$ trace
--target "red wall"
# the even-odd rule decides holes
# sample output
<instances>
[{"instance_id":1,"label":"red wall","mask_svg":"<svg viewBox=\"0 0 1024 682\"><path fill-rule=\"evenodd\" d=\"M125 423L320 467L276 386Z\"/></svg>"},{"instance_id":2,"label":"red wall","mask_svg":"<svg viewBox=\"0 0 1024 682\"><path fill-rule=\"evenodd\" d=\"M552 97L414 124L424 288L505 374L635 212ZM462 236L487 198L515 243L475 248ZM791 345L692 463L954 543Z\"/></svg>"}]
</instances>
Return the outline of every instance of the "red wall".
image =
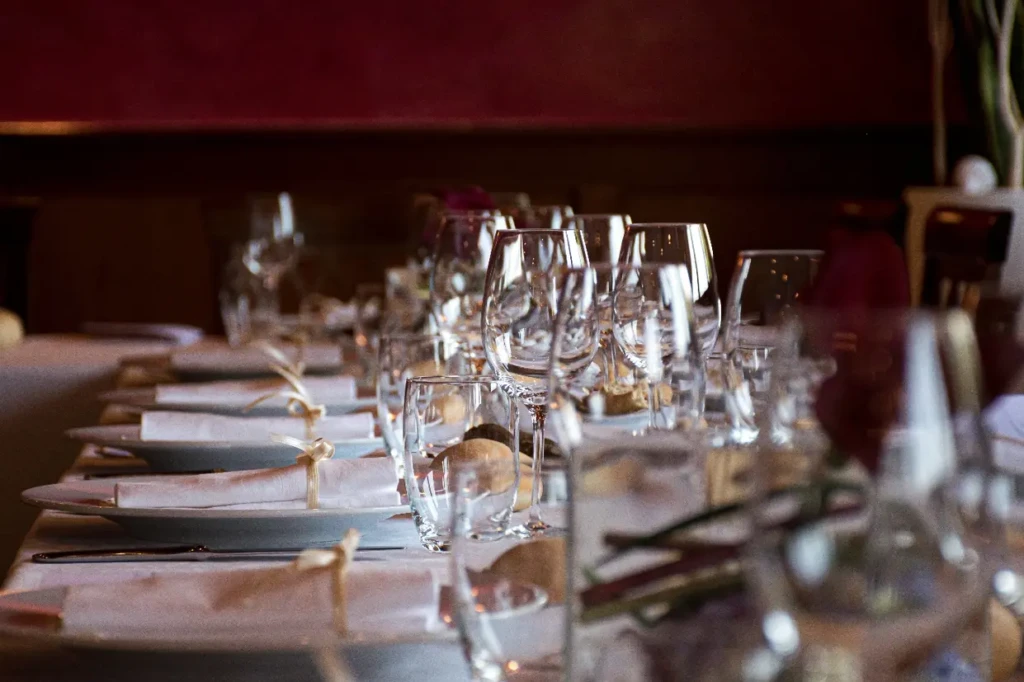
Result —
<instances>
[{"instance_id":1,"label":"red wall","mask_svg":"<svg viewBox=\"0 0 1024 682\"><path fill-rule=\"evenodd\" d=\"M177 122L205 125L348 122L397 124L674 125L689 127L779 127L920 123L929 120L926 3L921 0L430 0L407 1L287 0L3 0L0 4L0 121L77 120L143 126Z\"/></svg>"}]
</instances>

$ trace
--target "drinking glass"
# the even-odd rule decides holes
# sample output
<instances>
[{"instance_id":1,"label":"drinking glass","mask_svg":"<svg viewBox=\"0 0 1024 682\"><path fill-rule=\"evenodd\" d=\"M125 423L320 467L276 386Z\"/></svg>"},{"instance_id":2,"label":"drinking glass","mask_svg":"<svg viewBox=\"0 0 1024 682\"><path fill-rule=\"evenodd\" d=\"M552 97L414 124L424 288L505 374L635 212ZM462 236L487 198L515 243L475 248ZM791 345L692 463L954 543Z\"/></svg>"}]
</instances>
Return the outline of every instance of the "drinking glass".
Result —
<instances>
[{"instance_id":1,"label":"drinking glass","mask_svg":"<svg viewBox=\"0 0 1024 682\"><path fill-rule=\"evenodd\" d=\"M254 318L258 317L258 310L266 304L268 293L264 288L261 281L248 270L243 261L243 252L241 247L234 247L228 262L225 267L219 297L222 320L229 345L233 347L241 346L257 338L259 330Z\"/></svg>"},{"instance_id":2,"label":"drinking glass","mask_svg":"<svg viewBox=\"0 0 1024 682\"><path fill-rule=\"evenodd\" d=\"M486 529L478 528L479 532L494 538L502 537L508 529L519 482L518 432L518 408L506 390L494 378L474 376L434 376L411 378L406 382L403 413L403 462L406 491L421 542L429 551L448 551L450 542L452 500L455 488L454 467L463 456L469 459L485 456L489 460L510 460L515 471L514 484L501 490L504 507L493 515ZM460 454L459 450L444 452L450 448L470 440L479 442L477 449L487 446L485 455L474 449L475 454Z\"/></svg>"},{"instance_id":3,"label":"drinking glass","mask_svg":"<svg viewBox=\"0 0 1024 682\"><path fill-rule=\"evenodd\" d=\"M687 427L697 425L702 419L705 384L704 364L689 286L690 279L685 264L646 264L638 266L623 265L615 276L612 292L612 334L616 345L628 364L642 377L647 389L649 429L675 429L681 417Z\"/></svg>"},{"instance_id":4,"label":"drinking glass","mask_svg":"<svg viewBox=\"0 0 1024 682\"><path fill-rule=\"evenodd\" d=\"M622 262L636 265L652 263L686 264L690 279L690 289L694 302L694 310L699 336L705 357L710 355L718 338L722 313L712 247L707 225L699 223L632 223L628 227L622 241L620 256Z\"/></svg>"},{"instance_id":5,"label":"drinking glass","mask_svg":"<svg viewBox=\"0 0 1024 682\"><path fill-rule=\"evenodd\" d=\"M482 321L484 349L489 367L516 399L524 403L532 415L534 484L530 517L524 529L534 534L555 534L561 531L543 522L540 505L539 473L543 468L548 379L552 339L554 334L560 271L567 267L582 267L588 263L582 234L575 230L498 230L486 276Z\"/></svg>"},{"instance_id":6,"label":"drinking glass","mask_svg":"<svg viewBox=\"0 0 1024 682\"><path fill-rule=\"evenodd\" d=\"M369 386L375 377L377 353L386 291L384 285L375 283L364 283L357 285L354 298L355 310L355 322L353 328L354 343L361 368L361 381Z\"/></svg>"},{"instance_id":7,"label":"drinking glass","mask_svg":"<svg viewBox=\"0 0 1024 682\"><path fill-rule=\"evenodd\" d=\"M427 290L420 288L423 271L418 265L402 268L388 268L385 273L385 306L386 314L382 326L384 333L405 333L422 331L427 327L428 321L426 301Z\"/></svg>"},{"instance_id":8,"label":"drinking glass","mask_svg":"<svg viewBox=\"0 0 1024 682\"><path fill-rule=\"evenodd\" d=\"M747 566L768 650L783 665L801 674L824 669L845 669L852 679L987 679L989 674L987 612L995 554L988 550L1000 537L1010 485L992 472L987 440L980 419L980 383L976 344L969 320L960 312L941 317L919 312L838 314L806 309L787 320L775 341L769 396L757 443L755 496L751 506L752 533Z\"/></svg>"},{"instance_id":9,"label":"drinking glass","mask_svg":"<svg viewBox=\"0 0 1024 682\"><path fill-rule=\"evenodd\" d=\"M505 487L515 474L510 461L487 462L460 462L456 464L451 543L451 577L455 619L474 680L484 682L526 679L556 682L563 680L564 645L567 639L567 613L562 603L565 591L565 541L559 537L530 542L508 537L498 542L486 542L495 511L503 510L506 503ZM507 568L512 555L505 555L510 551L520 553L519 567Z\"/></svg>"},{"instance_id":10,"label":"drinking glass","mask_svg":"<svg viewBox=\"0 0 1024 682\"><path fill-rule=\"evenodd\" d=\"M723 372L726 411L729 421L729 438L738 443L750 443L756 438L758 427L756 420L757 407L763 403L770 377L771 357L782 324L804 301L816 278L823 253L815 250L757 250L740 252L730 288L725 316L723 349L724 353Z\"/></svg>"},{"instance_id":11,"label":"drinking glass","mask_svg":"<svg viewBox=\"0 0 1024 682\"><path fill-rule=\"evenodd\" d=\"M255 275L261 278L269 291L276 292L285 273L295 265L304 241L302 233L296 231L292 201L289 193L283 192L278 194L256 196L250 199L250 226L249 239L245 245L243 256L247 268Z\"/></svg>"},{"instance_id":12,"label":"drinking glass","mask_svg":"<svg viewBox=\"0 0 1024 682\"><path fill-rule=\"evenodd\" d=\"M581 231L584 236L589 258L592 264L605 263L618 263L626 232L631 222L630 216L622 214L579 214L571 217L566 221L564 227Z\"/></svg>"},{"instance_id":13,"label":"drinking glass","mask_svg":"<svg viewBox=\"0 0 1024 682\"><path fill-rule=\"evenodd\" d=\"M406 383L411 378L430 376L468 375L471 369L464 356L464 345L455 337L412 333L387 334L380 339L378 355L378 374L376 383L377 419L386 447L401 475L404 469L402 452L404 445L402 431L403 411Z\"/></svg>"},{"instance_id":14,"label":"drinking glass","mask_svg":"<svg viewBox=\"0 0 1024 682\"><path fill-rule=\"evenodd\" d=\"M465 339L469 345L471 357L483 365L480 323L483 305L485 277L497 230L513 228L512 220L493 211L448 211L443 216L434 252L433 267L430 278L430 307L439 331L454 334Z\"/></svg>"}]
</instances>

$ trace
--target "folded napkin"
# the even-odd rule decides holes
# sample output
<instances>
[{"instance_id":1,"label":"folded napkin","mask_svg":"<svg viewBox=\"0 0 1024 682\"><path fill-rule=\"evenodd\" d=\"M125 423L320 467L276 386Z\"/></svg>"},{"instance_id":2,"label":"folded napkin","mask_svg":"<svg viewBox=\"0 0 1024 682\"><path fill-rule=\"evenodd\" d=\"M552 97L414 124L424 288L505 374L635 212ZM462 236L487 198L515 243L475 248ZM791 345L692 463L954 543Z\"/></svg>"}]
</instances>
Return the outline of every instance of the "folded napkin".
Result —
<instances>
[{"instance_id":1,"label":"folded napkin","mask_svg":"<svg viewBox=\"0 0 1024 682\"><path fill-rule=\"evenodd\" d=\"M197 347L187 348L173 352L170 357L171 369L191 371L270 372L269 366L275 362L264 352L256 347L233 348L223 347ZM340 346L332 344L309 344L304 348L303 359L307 370L320 371L340 368L342 362ZM297 346L284 345L279 348L292 362L296 361L299 355Z\"/></svg>"},{"instance_id":2,"label":"folded napkin","mask_svg":"<svg viewBox=\"0 0 1024 682\"><path fill-rule=\"evenodd\" d=\"M218 635L235 636L248 632L280 631L282 635L305 634L325 634L334 630L334 565L311 567L301 571L293 564L285 567L256 570L236 570L184 575L154 575L147 579L111 584L73 586L68 589L62 611L63 632L71 634L94 634L114 637ZM439 629L439 584L429 570L355 562L346 571L344 608L349 633L395 635L424 633Z\"/></svg>"},{"instance_id":3,"label":"folded napkin","mask_svg":"<svg viewBox=\"0 0 1024 682\"><path fill-rule=\"evenodd\" d=\"M280 468L168 477L160 480L139 481L123 480L115 485L115 505L125 508L295 509L306 508L307 491L307 466L303 463ZM397 506L401 501L397 490L398 478L391 458L331 459L319 462L319 501L322 508L355 508Z\"/></svg>"},{"instance_id":4,"label":"folded napkin","mask_svg":"<svg viewBox=\"0 0 1024 682\"><path fill-rule=\"evenodd\" d=\"M140 439L144 441L180 441L261 442L269 441L274 433L298 438L306 439L306 428L303 420L296 417L235 417L198 413L149 411L142 414ZM354 413L343 415L325 417L316 422L315 430L318 436L334 441L374 437L374 416L369 413Z\"/></svg>"},{"instance_id":5,"label":"folded napkin","mask_svg":"<svg viewBox=\"0 0 1024 682\"><path fill-rule=\"evenodd\" d=\"M268 394L292 389L283 379L258 379L245 381L223 381L188 384L167 384L156 386L156 404L195 405L218 405L243 407ZM353 400L358 396L354 377L344 376L328 376L324 377L306 377L301 381L311 396L313 403L333 405ZM284 407L287 401L285 397L276 397L261 403L265 405Z\"/></svg>"}]
</instances>

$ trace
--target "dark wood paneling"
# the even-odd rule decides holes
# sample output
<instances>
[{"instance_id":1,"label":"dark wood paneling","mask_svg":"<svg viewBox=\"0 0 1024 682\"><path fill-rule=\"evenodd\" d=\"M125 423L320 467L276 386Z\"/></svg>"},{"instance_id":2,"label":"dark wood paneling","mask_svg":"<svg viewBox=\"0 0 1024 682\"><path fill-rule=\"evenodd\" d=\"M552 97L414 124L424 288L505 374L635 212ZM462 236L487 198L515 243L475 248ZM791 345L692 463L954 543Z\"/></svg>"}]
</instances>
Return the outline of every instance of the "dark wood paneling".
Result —
<instances>
[{"instance_id":1,"label":"dark wood paneling","mask_svg":"<svg viewBox=\"0 0 1024 682\"><path fill-rule=\"evenodd\" d=\"M299 222L313 244L320 246L333 293L348 297L358 282L380 279L384 267L403 262L411 196L416 190L475 183L496 191L526 191L539 203L571 203L582 212L625 211L638 220L692 220L710 223L720 276L728 279L737 249L753 247L818 246L840 200L875 198L896 199L907 184L927 183L930 175L930 131L924 127L746 133L549 131L543 132L344 132L192 134L106 134L60 137L0 137L0 194L40 197L32 254L29 325L36 331L73 330L83 319L168 320L216 327L216 282L229 245L246 234L245 196L247 192L289 189L295 196Z\"/></svg>"}]
</instances>

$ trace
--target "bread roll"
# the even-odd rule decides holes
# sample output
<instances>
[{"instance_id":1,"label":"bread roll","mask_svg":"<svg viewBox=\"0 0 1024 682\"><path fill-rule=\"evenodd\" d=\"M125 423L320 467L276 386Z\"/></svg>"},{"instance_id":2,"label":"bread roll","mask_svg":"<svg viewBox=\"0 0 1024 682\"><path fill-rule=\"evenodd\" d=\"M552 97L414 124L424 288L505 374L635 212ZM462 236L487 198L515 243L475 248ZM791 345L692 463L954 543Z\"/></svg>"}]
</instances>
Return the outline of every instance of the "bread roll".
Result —
<instances>
[{"instance_id":1,"label":"bread roll","mask_svg":"<svg viewBox=\"0 0 1024 682\"><path fill-rule=\"evenodd\" d=\"M7 348L16 345L21 342L24 336L24 328L20 317L11 311L6 309L0 308L0 348Z\"/></svg>"},{"instance_id":2,"label":"bread roll","mask_svg":"<svg viewBox=\"0 0 1024 682\"><path fill-rule=\"evenodd\" d=\"M566 580L566 543L564 538L541 538L517 545L500 556L490 567L490 572L494 574L516 582L535 585L542 588L547 592L550 604L559 604L565 602Z\"/></svg>"}]
</instances>

